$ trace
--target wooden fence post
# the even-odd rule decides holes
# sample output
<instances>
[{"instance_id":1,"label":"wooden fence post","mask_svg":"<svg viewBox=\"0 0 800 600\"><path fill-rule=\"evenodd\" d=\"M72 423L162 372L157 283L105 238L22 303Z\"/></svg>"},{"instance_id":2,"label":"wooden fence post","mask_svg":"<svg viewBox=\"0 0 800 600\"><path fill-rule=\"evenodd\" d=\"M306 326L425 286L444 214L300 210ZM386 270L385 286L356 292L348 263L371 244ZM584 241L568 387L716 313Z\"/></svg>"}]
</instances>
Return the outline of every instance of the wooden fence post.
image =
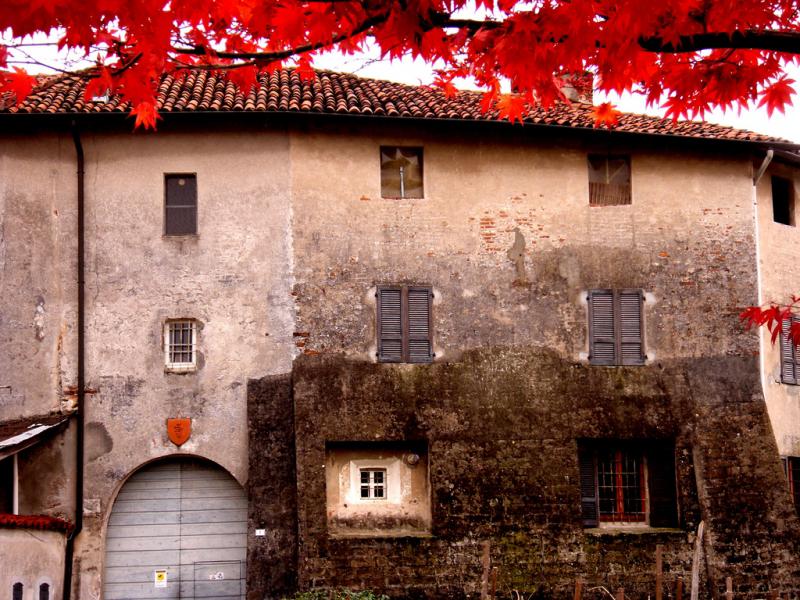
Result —
<instances>
[{"instance_id":1,"label":"wooden fence post","mask_svg":"<svg viewBox=\"0 0 800 600\"><path fill-rule=\"evenodd\" d=\"M702 541L704 529L704 523L702 520L699 524L696 539L692 565L690 594L691 600L698 600L699 592L699 574L702 546Z\"/></svg>"},{"instance_id":2,"label":"wooden fence post","mask_svg":"<svg viewBox=\"0 0 800 600\"><path fill-rule=\"evenodd\" d=\"M583 583L581 579L577 578L575 583L574 600L581 600L582 596L582 587Z\"/></svg>"},{"instance_id":3,"label":"wooden fence post","mask_svg":"<svg viewBox=\"0 0 800 600\"><path fill-rule=\"evenodd\" d=\"M733 600L733 594L732 577L728 576L730 577L726 577L726 600Z\"/></svg>"},{"instance_id":4,"label":"wooden fence post","mask_svg":"<svg viewBox=\"0 0 800 600\"><path fill-rule=\"evenodd\" d=\"M624 600L625 595L624 592L624 588L620 587L617 591L616 599L614 600Z\"/></svg>"},{"instance_id":5,"label":"wooden fence post","mask_svg":"<svg viewBox=\"0 0 800 600\"><path fill-rule=\"evenodd\" d=\"M683 597L683 584L684 584L682 575L681 577L680 575L677 580L676 591L676 600L683 600L682 595Z\"/></svg>"}]
</instances>

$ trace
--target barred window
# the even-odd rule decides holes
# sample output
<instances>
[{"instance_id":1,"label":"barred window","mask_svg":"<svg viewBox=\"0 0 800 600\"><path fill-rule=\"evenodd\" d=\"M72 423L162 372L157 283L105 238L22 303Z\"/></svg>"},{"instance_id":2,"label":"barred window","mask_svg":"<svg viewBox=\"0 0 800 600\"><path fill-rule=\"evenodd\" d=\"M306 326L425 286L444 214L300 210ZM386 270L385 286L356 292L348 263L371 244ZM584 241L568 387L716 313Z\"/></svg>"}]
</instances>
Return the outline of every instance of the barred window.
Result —
<instances>
[{"instance_id":1,"label":"barred window","mask_svg":"<svg viewBox=\"0 0 800 600\"><path fill-rule=\"evenodd\" d=\"M360 471L360 497L363 499L376 499L381 500L386 498L386 469L362 468Z\"/></svg>"},{"instance_id":2,"label":"barred window","mask_svg":"<svg viewBox=\"0 0 800 600\"><path fill-rule=\"evenodd\" d=\"M675 527L678 522L674 444L668 441L639 441L587 440L578 442L582 519L585 526L594 527L603 524L632 525L648 525L652 527Z\"/></svg>"},{"instance_id":3,"label":"barred window","mask_svg":"<svg viewBox=\"0 0 800 600\"><path fill-rule=\"evenodd\" d=\"M384 147L380 147L381 193L382 198L423 198L423 149L419 147Z\"/></svg>"},{"instance_id":4,"label":"barred window","mask_svg":"<svg viewBox=\"0 0 800 600\"><path fill-rule=\"evenodd\" d=\"M189 371L196 369L197 339L197 331L196 320L175 320L165 323L164 334L165 362L167 370L174 371Z\"/></svg>"}]
</instances>

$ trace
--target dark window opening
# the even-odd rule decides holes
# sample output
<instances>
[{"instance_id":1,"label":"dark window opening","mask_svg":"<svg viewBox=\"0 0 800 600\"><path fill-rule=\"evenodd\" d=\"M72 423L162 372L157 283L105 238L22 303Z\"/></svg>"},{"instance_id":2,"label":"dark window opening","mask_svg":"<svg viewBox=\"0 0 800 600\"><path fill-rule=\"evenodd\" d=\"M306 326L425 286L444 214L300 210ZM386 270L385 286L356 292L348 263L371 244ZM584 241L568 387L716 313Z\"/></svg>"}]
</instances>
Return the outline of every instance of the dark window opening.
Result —
<instances>
[{"instance_id":1,"label":"dark window opening","mask_svg":"<svg viewBox=\"0 0 800 600\"><path fill-rule=\"evenodd\" d=\"M781 177L773 176L771 180L772 186L773 220L777 223L793 226L795 225L794 208L794 197L792 181Z\"/></svg>"},{"instance_id":2,"label":"dark window opening","mask_svg":"<svg viewBox=\"0 0 800 600\"><path fill-rule=\"evenodd\" d=\"M386 362L431 363L434 356L432 349L432 330L431 309L432 291L430 287L407 286L379 286L377 294L378 361Z\"/></svg>"},{"instance_id":3,"label":"dark window opening","mask_svg":"<svg viewBox=\"0 0 800 600\"><path fill-rule=\"evenodd\" d=\"M165 235L191 235L197 233L197 180L195 174L166 174L165 179Z\"/></svg>"},{"instance_id":4,"label":"dark window opening","mask_svg":"<svg viewBox=\"0 0 800 600\"><path fill-rule=\"evenodd\" d=\"M590 206L630 205L632 201L631 190L631 177L630 158L626 156L589 155L588 160L590 197L589 202Z\"/></svg>"},{"instance_id":5,"label":"dark window opening","mask_svg":"<svg viewBox=\"0 0 800 600\"><path fill-rule=\"evenodd\" d=\"M591 290L588 294L590 351L589 359L591 364L600 365L642 365L645 361L642 306L644 299L642 290Z\"/></svg>"},{"instance_id":6,"label":"dark window opening","mask_svg":"<svg viewBox=\"0 0 800 600\"><path fill-rule=\"evenodd\" d=\"M796 510L800 515L800 457L785 457L782 460L790 494Z\"/></svg>"},{"instance_id":7,"label":"dark window opening","mask_svg":"<svg viewBox=\"0 0 800 600\"><path fill-rule=\"evenodd\" d=\"M601 523L632 524L642 523L654 527L676 527L678 522L677 501L675 477L674 445L670 442L645 442L588 440L578 442L582 516L584 527L597 527Z\"/></svg>"},{"instance_id":8,"label":"dark window opening","mask_svg":"<svg viewBox=\"0 0 800 600\"><path fill-rule=\"evenodd\" d=\"M39 588L39 600L49 600L50 594L50 586L46 583L42 583Z\"/></svg>"},{"instance_id":9,"label":"dark window opening","mask_svg":"<svg viewBox=\"0 0 800 600\"><path fill-rule=\"evenodd\" d=\"M796 327L800 326L800 317L791 317L793 318L783 320L781 327L780 343L781 359L781 379L782 383L796 385L800 382L800 348L792 340L790 334L792 326Z\"/></svg>"},{"instance_id":10,"label":"dark window opening","mask_svg":"<svg viewBox=\"0 0 800 600\"><path fill-rule=\"evenodd\" d=\"M423 149L419 147L388 147L382 146L380 150L381 186L381 197L386 198L423 198Z\"/></svg>"},{"instance_id":11,"label":"dark window opening","mask_svg":"<svg viewBox=\"0 0 800 600\"><path fill-rule=\"evenodd\" d=\"M20 582L15 582L12 587L12 600L23 600L23 584Z\"/></svg>"},{"instance_id":12,"label":"dark window opening","mask_svg":"<svg viewBox=\"0 0 800 600\"><path fill-rule=\"evenodd\" d=\"M14 483L14 457L10 456L0 461L0 513L13 513Z\"/></svg>"}]
</instances>

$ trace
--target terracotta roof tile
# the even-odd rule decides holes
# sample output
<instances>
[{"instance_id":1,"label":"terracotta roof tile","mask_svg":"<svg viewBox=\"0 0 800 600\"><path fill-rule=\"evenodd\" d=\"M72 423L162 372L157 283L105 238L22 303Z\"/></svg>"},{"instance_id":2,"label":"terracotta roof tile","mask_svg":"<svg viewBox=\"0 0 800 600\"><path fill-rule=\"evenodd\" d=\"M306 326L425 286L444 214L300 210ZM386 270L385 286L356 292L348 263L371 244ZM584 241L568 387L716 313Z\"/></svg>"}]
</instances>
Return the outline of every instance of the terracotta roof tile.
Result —
<instances>
[{"instance_id":1,"label":"terracotta roof tile","mask_svg":"<svg viewBox=\"0 0 800 600\"><path fill-rule=\"evenodd\" d=\"M424 119L451 119L467 121L488 121L497 119L496 110L484 114L480 108L480 92L462 91L450 99L437 89L363 78L348 74L317 70L314 81L304 81L290 68L260 75L258 86L245 95L225 74L205 71L190 71L163 77L157 92L158 109L163 113L198 112L279 112L338 113ZM84 73L43 77L34 93L18 108L10 97L0 98L0 113L111 113L128 112L130 105L113 96L106 101L86 101L82 95L88 76ZM707 123L687 121L676 122L651 116L625 113L620 116L616 131L676 136L762 142L786 142L763 134ZM591 105L576 102L571 104L559 103L547 109L537 107L527 113L524 119L526 123L577 128L592 128Z\"/></svg>"}]
</instances>

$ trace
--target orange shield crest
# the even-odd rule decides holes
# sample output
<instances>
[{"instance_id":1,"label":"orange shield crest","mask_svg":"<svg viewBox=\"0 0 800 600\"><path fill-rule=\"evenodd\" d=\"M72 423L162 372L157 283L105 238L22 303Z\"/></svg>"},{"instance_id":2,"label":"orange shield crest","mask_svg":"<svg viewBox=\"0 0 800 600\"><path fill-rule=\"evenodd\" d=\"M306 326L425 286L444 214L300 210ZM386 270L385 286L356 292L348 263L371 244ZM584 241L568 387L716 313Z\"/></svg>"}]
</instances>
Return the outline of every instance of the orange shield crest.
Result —
<instances>
[{"instance_id":1,"label":"orange shield crest","mask_svg":"<svg viewBox=\"0 0 800 600\"><path fill-rule=\"evenodd\" d=\"M191 418L169 418L167 421L167 430L169 439L176 445L180 446L190 439L191 431Z\"/></svg>"}]
</instances>

